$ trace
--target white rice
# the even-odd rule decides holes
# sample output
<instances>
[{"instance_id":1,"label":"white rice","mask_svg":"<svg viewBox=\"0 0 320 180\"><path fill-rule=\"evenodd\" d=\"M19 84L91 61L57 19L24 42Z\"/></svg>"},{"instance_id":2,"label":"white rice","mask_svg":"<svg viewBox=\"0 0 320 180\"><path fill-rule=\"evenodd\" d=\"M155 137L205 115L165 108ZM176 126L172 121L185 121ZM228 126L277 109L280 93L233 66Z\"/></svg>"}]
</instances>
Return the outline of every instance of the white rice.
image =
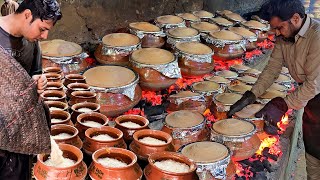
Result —
<instances>
[{"instance_id":1,"label":"white rice","mask_svg":"<svg viewBox=\"0 0 320 180\"><path fill-rule=\"evenodd\" d=\"M55 100L60 99L60 97L45 97L50 100Z\"/></svg>"},{"instance_id":2,"label":"white rice","mask_svg":"<svg viewBox=\"0 0 320 180\"><path fill-rule=\"evenodd\" d=\"M64 121L65 120L55 118L51 118L51 123L60 123Z\"/></svg>"},{"instance_id":3,"label":"white rice","mask_svg":"<svg viewBox=\"0 0 320 180\"><path fill-rule=\"evenodd\" d=\"M99 123L94 121L85 121L81 123L83 124L90 127L100 127L103 125Z\"/></svg>"},{"instance_id":4,"label":"white rice","mask_svg":"<svg viewBox=\"0 0 320 180\"><path fill-rule=\"evenodd\" d=\"M62 168L69 167L75 164L75 161L68 158L63 158L62 162L58 164L54 163L54 161L51 161L53 160L49 157L44 163L45 164L48 166L57 167Z\"/></svg>"},{"instance_id":5,"label":"white rice","mask_svg":"<svg viewBox=\"0 0 320 180\"><path fill-rule=\"evenodd\" d=\"M107 158L99 158L97 159L98 163L99 163L105 167L116 167L114 168L126 167L128 164L125 163L116 159L112 158L111 158L105 157Z\"/></svg>"},{"instance_id":6,"label":"white rice","mask_svg":"<svg viewBox=\"0 0 320 180\"><path fill-rule=\"evenodd\" d=\"M129 121L127 122L119 123L123 126L129 128L138 128L142 127L142 126L136 123Z\"/></svg>"},{"instance_id":7,"label":"white rice","mask_svg":"<svg viewBox=\"0 0 320 180\"><path fill-rule=\"evenodd\" d=\"M49 109L50 111L55 110L64 110L62 108L54 107L50 107Z\"/></svg>"},{"instance_id":8,"label":"white rice","mask_svg":"<svg viewBox=\"0 0 320 180\"><path fill-rule=\"evenodd\" d=\"M64 139L72 137L72 135L67 133L62 133L52 136L54 139L59 139L57 140L61 139Z\"/></svg>"},{"instance_id":9,"label":"white rice","mask_svg":"<svg viewBox=\"0 0 320 180\"><path fill-rule=\"evenodd\" d=\"M80 91L85 90L87 89L81 88L73 88L74 91Z\"/></svg>"},{"instance_id":10,"label":"white rice","mask_svg":"<svg viewBox=\"0 0 320 180\"><path fill-rule=\"evenodd\" d=\"M100 141L109 141L114 140L116 139L107 134L101 134L99 135L93 136L92 139Z\"/></svg>"},{"instance_id":11,"label":"white rice","mask_svg":"<svg viewBox=\"0 0 320 180\"><path fill-rule=\"evenodd\" d=\"M145 137L141 139L138 140L141 142L146 144L155 145L162 145L166 144L166 141L163 141L155 138L149 137Z\"/></svg>"},{"instance_id":12,"label":"white rice","mask_svg":"<svg viewBox=\"0 0 320 180\"><path fill-rule=\"evenodd\" d=\"M176 173L185 173L189 171L190 169L190 168L187 164L178 162L171 160L164 160L162 161L158 161L154 163L155 166L163 170Z\"/></svg>"},{"instance_id":13,"label":"white rice","mask_svg":"<svg viewBox=\"0 0 320 180\"><path fill-rule=\"evenodd\" d=\"M89 108L80 108L76 110L78 110L78 111L83 113L92 112L93 110Z\"/></svg>"}]
</instances>

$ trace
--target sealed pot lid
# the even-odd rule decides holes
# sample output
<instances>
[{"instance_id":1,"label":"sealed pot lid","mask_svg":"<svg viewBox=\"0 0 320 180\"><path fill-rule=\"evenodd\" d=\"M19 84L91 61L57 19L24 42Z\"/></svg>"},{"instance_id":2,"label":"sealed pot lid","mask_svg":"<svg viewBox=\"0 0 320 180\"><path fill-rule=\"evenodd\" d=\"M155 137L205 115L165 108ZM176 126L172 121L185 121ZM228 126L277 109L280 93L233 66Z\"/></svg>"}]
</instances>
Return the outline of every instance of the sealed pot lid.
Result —
<instances>
[{"instance_id":1,"label":"sealed pot lid","mask_svg":"<svg viewBox=\"0 0 320 180\"><path fill-rule=\"evenodd\" d=\"M224 70L216 72L216 74L222 77L227 78L233 78L238 76L238 74L232 71L227 70Z\"/></svg>"},{"instance_id":2,"label":"sealed pot lid","mask_svg":"<svg viewBox=\"0 0 320 180\"><path fill-rule=\"evenodd\" d=\"M193 14L201 18L210 18L214 16L213 13L207 11L201 10L199 11L194 11Z\"/></svg>"},{"instance_id":3,"label":"sealed pot lid","mask_svg":"<svg viewBox=\"0 0 320 180\"><path fill-rule=\"evenodd\" d=\"M175 58L173 54L169 51L163 49L157 48L143 48L138 50L137 50L132 53L131 58L133 61L144 64L166 64L173 61Z\"/></svg>"},{"instance_id":4,"label":"sealed pot lid","mask_svg":"<svg viewBox=\"0 0 320 180\"><path fill-rule=\"evenodd\" d=\"M156 21L161 24L178 24L183 22L183 19L180 17L172 15L163 15L165 16L160 16L156 18Z\"/></svg>"},{"instance_id":5,"label":"sealed pot lid","mask_svg":"<svg viewBox=\"0 0 320 180\"><path fill-rule=\"evenodd\" d=\"M149 32L159 32L160 30L160 28L150 23L146 22L132 22L134 23L130 23L129 26L131 28L142 31Z\"/></svg>"},{"instance_id":6,"label":"sealed pot lid","mask_svg":"<svg viewBox=\"0 0 320 180\"><path fill-rule=\"evenodd\" d=\"M81 46L75 43L59 39L55 39L55 40L48 41L44 41L40 42L41 49L42 55L52 57L67 57L79 55L81 52L82 54L82 50Z\"/></svg>"},{"instance_id":7,"label":"sealed pot lid","mask_svg":"<svg viewBox=\"0 0 320 180\"><path fill-rule=\"evenodd\" d=\"M242 24L250 28L265 28L268 26L258 21L252 20L248 21L247 21Z\"/></svg>"},{"instance_id":8,"label":"sealed pot lid","mask_svg":"<svg viewBox=\"0 0 320 180\"><path fill-rule=\"evenodd\" d=\"M196 142L186 145L181 151L182 154L197 163L209 163L216 162L222 160L228 156L229 152L227 148L222 144L216 142L204 141L202 142Z\"/></svg>"},{"instance_id":9,"label":"sealed pot lid","mask_svg":"<svg viewBox=\"0 0 320 180\"><path fill-rule=\"evenodd\" d=\"M176 15L186 20L195 21L200 21L200 18L199 17L194 15L195 14L189 13L181 13Z\"/></svg>"},{"instance_id":10,"label":"sealed pot lid","mask_svg":"<svg viewBox=\"0 0 320 180\"><path fill-rule=\"evenodd\" d=\"M233 12L229 10L224 10L222 11L218 11L217 10L218 14L224 15L228 14L232 14Z\"/></svg>"},{"instance_id":11,"label":"sealed pot lid","mask_svg":"<svg viewBox=\"0 0 320 180\"><path fill-rule=\"evenodd\" d=\"M168 31L168 34L172 36L173 37L192 37L198 35L199 33L196 29L185 27L179 27L177 28L173 28Z\"/></svg>"},{"instance_id":12,"label":"sealed pot lid","mask_svg":"<svg viewBox=\"0 0 320 180\"><path fill-rule=\"evenodd\" d=\"M103 37L102 41L103 43L104 44L108 46L115 47L132 46L139 44L140 40L137 36L127 33L111 33L113 34L109 34Z\"/></svg>"},{"instance_id":13,"label":"sealed pot lid","mask_svg":"<svg viewBox=\"0 0 320 180\"><path fill-rule=\"evenodd\" d=\"M264 94L259 97L261 99L272 99L278 97L284 97L286 96L285 93L279 91L273 90L267 90Z\"/></svg>"},{"instance_id":14,"label":"sealed pot lid","mask_svg":"<svg viewBox=\"0 0 320 180\"><path fill-rule=\"evenodd\" d=\"M249 133L250 133L255 130L255 129L254 125L247 121L235 119L224 119L216 122L212 125L212 129L216 132L223 135L230 136L239 136L246 135Z\"/></svg>"},{"instance_id":15,"label":"sealed pot lid","mask_svg":"<svg viewBox=\"0 0 320 180\"><path fill-rule=\"evenodd\" d=\"M250 118L255 118L255 114L261 110L264 106L265 105L259 104L251 104L247 106L240 111L235 113L235 115L239 118L245 118L243 119Z\"/></svg>"},{"instance_id":16,"label":"sealed pot lid","mask_svg":"<svg viewBox=\"0 0 320 180\"><path fill-rule=\"evenodd\" d=\"M206 77L205 80L214 82L219 83L224 83L222 84L230 83L230 80L227 79L223 77L219 76L209 76L211 77Z\"/></svg>"},{"instance_id":17,"label":"sealed pot lid","mask_svg":"<svg viewBox=\"0 0 320 180\"><path fill-rule=\"evenodd\" d=\"M268 90L273 90L282 91L286 91L287 89L287 87L283 85L281 85L277 83L273 83L269 88Z\"/></svg>"},{"instance_id":18,"label":"sealed pot lid","mask_svg":"<svg viewBox=\"0 0 320 180\"><path fill-rule=\"evenodd\" d=\"M257 80L257 78L251 76L245 75L246 76L238 77L238 80L243 81L241 82L252 84L256 82Z\"/></svg>"},{"instance_id":19,"label":"sealed pot lid","mask_svg":"<svg viewBox=\"0 0 320 180\"><path fill-rule=\"evenodd\" d=\"M192 28L196 29L201 32L206 31L204 32L214 31L218 31L220 30L219 26L218 26L215 24L214 24L207 22L200 22L196 23L192 23L191 26Z\"/></svg>"},{"instance_id":20,"label":"sealed pot lid","mask_svg":"<svg viewBox=\"0 0 320 180\"><path fill-rule=\"evenodd\" d=\"M88 70L83 74L86 78L86 83L91 86L104 88L108 88L119 87L127 85L134 81L136 77L134 72L131 70L127 68L119 66L98 66Z\"/></svg>"},{"instance_id":21,"label":"sealed pot lid","mask_svg":"<svg viewBox=\"0 0 320 180\"><path fill-rule=\"evenodd\" d=\"M247 85L241 82L236 80L237 81L234 81L229 84L228 83L228 88L229 90L243 94L247 91L251 90L252 86Z\"/></svg>"},{"instance_id":22,"label":"sealed pot lid","mask_svg":"<svg viewBox=\"0 0 320 180\"><path fill-rule=\"evenodd\" d=\"M243 73L248 74L260 74L261 72L261 71L251 68L247 70Z\"/></svg>"},{"instance_id":23,"label":"sealed pot lid","mask_svg":"<svg viewBox=\"0 0 320 180\"><path fill-rule=\"evenodd\" d=\"M280 74L279 77L274 81L279 83L284 82L290 82L291 81L290 77L286 76L287 75Z\"/></svg>"},{"instance_id":24,"label":"sealed pot lid","mask_svg":"<svg viewBox=\"0 0 320 180\"><path fill-rule=\"evenodd\" d=\"M208 33L211 34L209 35L217 39L223 40L238 41L243 39L242 36L239 35L234 33L235 32L232 32L228 30L220 30L222 31L212 32Z\"/></svg>"},{"instance_id":25,"label":"sealed pot lid","mask_svg":"<svg viewBox=\"0 0 320 180\"><path fill-rule=\"evenodd\" d=\"M215 17L217 18L211 18L212 21L220 25L226 26L230 26L234 24L230 21L224 18L220 17Z\"/></svg>"},{"instance_id":26,"label":"sealed pot lid","mask_svg":"<svg viewBox=\"0 0 320 180\"><path fill-rule=\"evenodd\" d=\"M204 119L204 118L199 112L186 110L179 110L181 111L177 111L173 112L166 116L165 121L168 126L175 128L190 128L198 125L202 123Z\"/></svg>"},{"instance_id":27,"label":"sealed pot lid","mask_svg":"<svg viewBox=\"0 0 320 180\"><path fill-rule=\"evenodd\" d=\"M238 71L245 71L251 68L242 64L235 64L230 67L231 68L232 68Z\"/></svg>"},{"instance_id":28,"label":"sealed pot lid","mask_svg":"<svg viewBox=\"0 0 320 180\"><path fill-rule=\"evenodd\" d=\"M236 102L241 99L242 95L234 93L223 93L221 94L217 94L219 95L215 96L215 100L225 105L232 105Z\"/></svg>"},{"instance_id":29,"label":"sealed pot lid","mask_svg":"<svg viewBox=\"0 0 320 180\"><path fill-rule=\"evenodd\" d=\"M189 54L198 55L202 55L209 54L213 52L211 48L208 46L204 44L197 42L181 42L176 44L176 48L181 51Z\"/></svg>"},{"instance_id":30,"label":"sealed pot lid","mask_svg":"<svg viewBox=\"0 0 320 180\"><path fill-rule=\"evenodd\" d=\"M219 84L211 81L204 81L200 82L197 82L192 85L192 89L199 92L215 91L219 90L220 86Z\"/></svg>"},{"instance_id":31,"label":"sealed pot lid","mask_svg":"<svg viewBox=\"0 0 320 180\"><path fill-rule=\"evenodd\" d=\"M200 94L199 93L195 93L190 91L183 91L179 92L180 93L170 95L170 97L177 98L192 97L196 96L200 96Z\"/></svg>"},{"instance_id":32,"label":"sealed pot lid","mask_svg":"<svg viewBox=\"0 0 320 180\"><path fill-rule=\"evenodd\" d=\"M243 17L236 13L232 13L228 14L224 14L225 16L232 20L240 22L246 21L245 20Z\"/></svg>"},{"instance_id":33,"label":"sealed pot lid","mask_svg":"<svg viewBox=\"0 0 320 180\"><path fill-rule=\"evenodd\" d=\"M246 38L251 37L249 38L253 37L256 37L256 34L245 28L241 27L230 27L229 30L233 32Z\"/></svg>"}]
</instances>

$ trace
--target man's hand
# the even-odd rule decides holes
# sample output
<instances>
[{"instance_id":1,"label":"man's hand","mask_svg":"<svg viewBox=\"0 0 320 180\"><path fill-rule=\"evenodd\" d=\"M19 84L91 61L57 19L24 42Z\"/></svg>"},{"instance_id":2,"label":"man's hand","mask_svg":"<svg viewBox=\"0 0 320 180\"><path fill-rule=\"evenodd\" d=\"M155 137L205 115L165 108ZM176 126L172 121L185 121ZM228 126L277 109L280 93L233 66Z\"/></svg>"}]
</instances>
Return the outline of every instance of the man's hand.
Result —
<instances>
[{"instance_id":1,"label":"man's hand","mask_svg":"<svg viewBox=\"0 0 320 180\"><path fill-rule=\"evenodd\" d=\"M37 87L37 91L39 95L42 93L43 93L47 86L47 79L45 75L43 74L41 75L34 75L33 74L32 79L36 81Z\"/></svg>"},{"instance_id":2,"label":"man's hand","mask_svg":"<svg viewBox=\"0 0 320 180\"><path fill-rule=\"evenodd\" d=\"M241 110L248 105L254 103L256 100L256 96L250 91L246 91L240 100L238 100L235 104L231 106L229 112L227 114L228 118L231 118L232 116L233 115L237 112Z\"/></svg>"}]
</instances>

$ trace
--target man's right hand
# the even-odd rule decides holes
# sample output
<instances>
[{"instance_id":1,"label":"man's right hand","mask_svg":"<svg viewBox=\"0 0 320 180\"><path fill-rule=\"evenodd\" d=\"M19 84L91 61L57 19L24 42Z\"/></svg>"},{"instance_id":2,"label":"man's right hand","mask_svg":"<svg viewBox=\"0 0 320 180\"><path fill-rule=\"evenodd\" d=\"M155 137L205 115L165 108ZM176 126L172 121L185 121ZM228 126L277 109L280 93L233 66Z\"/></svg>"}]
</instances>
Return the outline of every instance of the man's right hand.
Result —
<instances>
[{"instance_id":1,"label":"man's right hand","mask_svg":"<svg viewBox=\"0 0 320 180\"><path fill-rule=\"evenodd\" d=\"M243 95L241 99L237 101L234 105L231 106L229 112L227 114L228 118L231 118L236 112L240 111L245 107L250 104L254 103L256 100L256 96L250 91L246 91Z\"/></svg>"}]
</instances>

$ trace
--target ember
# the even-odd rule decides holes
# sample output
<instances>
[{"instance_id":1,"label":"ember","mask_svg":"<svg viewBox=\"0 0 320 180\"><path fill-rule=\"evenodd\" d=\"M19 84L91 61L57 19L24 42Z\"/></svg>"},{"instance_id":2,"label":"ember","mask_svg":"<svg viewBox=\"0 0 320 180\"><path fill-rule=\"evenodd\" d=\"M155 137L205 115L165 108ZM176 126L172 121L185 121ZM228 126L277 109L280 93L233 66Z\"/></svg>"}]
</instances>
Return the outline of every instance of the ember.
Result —
<instances>
[{"instance_id":1,"label":"ember","mask_svg":"<svg viewBox=\"0 0 320 180\"><path fill-rule=\"evenodd\" d=\"M258 47L262 49L272 49L274 47L274 43L271 41L267 39L261 42L257 43Z\"/></svg>"}]
</instances>

